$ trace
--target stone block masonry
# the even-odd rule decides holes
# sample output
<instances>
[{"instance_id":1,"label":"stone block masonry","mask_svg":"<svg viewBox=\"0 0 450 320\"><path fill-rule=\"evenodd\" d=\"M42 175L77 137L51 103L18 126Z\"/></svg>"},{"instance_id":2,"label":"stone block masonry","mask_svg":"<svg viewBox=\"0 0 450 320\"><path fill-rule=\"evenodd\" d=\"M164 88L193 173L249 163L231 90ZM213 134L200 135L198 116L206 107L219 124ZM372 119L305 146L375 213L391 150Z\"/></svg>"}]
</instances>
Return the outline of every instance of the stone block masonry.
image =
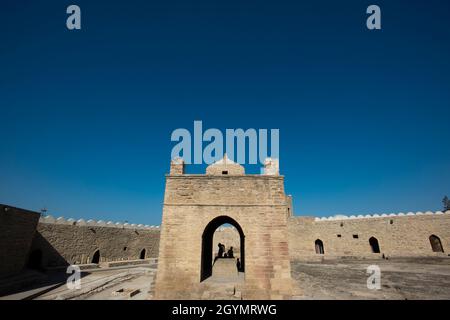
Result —
<instances>
[{"instance_id":1,"label":"stone block masonry","mask_svg":"<svg viewBox=\"0 0 450 320\"><path fill-rule=\"evenodd\" d=\"M43 268L62 266L72 264L100 263L113 261L132 260L157 257L159 244L159 227L124 224L90 220L88 221L59 218L43 217L38 225L31 249L31 255L35 252L40 252L41 259L40 264Z\"/></svg>"},{"instance_id":2,"label":"stone block masonry","mask_svg":"<svg viewBox=\"0 0 450 320\"><path fill-rule=\"evenodd\" d=\"M372 215L346 216L339 216L327 218L301 217L290 217L289 222L289 238L291 259L297 259L306 260L319 257L330 258L347 256L371 258L384 256L386 257L447 256L450 248L450 211L444 212L426 212ZM317 252L315 243L319 239L323 245L323 253ZM379 249L373 246L375 242Z\"/></svg>"},{"instance_id":3,"label":"stone block masonry","mask_svg":"<svg viewBox=\"0 0 450 320\"><path fill-rule=\"evenodd\" d=\"M25 266L27 261L28 255L39 219L40 215L39 213L1 204L0 205L0 277L20 272Z\"/></svg>"},{"instance_id":4,"label":"stone block masonry","mask_svg":"<svg viewBox=\"0 0 450 320\"><path fill-rule=\"evenodd\" d=\"M242 295L244 299L288 299L291 295L291 280L287 230L287 203L284 191L284 177L276 175L245 175L243 168L225 158L207 168L207 174L200 175L179 174L179 170L172 163L171 174L166 177L166 184L156 287L156 299L197 299L201 297L200 282L211 275L213 232L221 225L225 223L231 224L240 231L240 253L245 274L245 281Z\"/></svg>"}]
</instances>

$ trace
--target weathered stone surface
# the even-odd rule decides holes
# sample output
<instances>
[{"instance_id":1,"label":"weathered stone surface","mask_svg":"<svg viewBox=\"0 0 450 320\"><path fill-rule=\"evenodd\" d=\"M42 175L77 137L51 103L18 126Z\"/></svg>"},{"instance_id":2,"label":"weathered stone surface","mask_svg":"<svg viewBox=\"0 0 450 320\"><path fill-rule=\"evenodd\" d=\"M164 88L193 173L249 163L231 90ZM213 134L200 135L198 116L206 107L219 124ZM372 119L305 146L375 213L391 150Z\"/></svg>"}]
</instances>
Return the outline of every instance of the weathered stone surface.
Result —
<instances>
[{"instance_id":1,"label":"weathered stone surface","mask_svg":"<svg viewBox=\"0 0 450 320\"><path fill-rule=\"evenodd\" d=\"M25 266L28 256L29 251L35 231L39 220L40 214L35 212L0 204L0 276L3 276L20 272Z\"/></svg>"},{"instance_id":2,"label":"weathered stone surface","mask_svg":"<svg viewBox=\"0 0 450 320\"><path fill-rule=\"evenodd\" d=\"M399 300L430 299L434 300L441 299L450 300L450 257L426 257L424 258L395 258L387 260L379 259L362 259L358 258L326 260L322 262L304 262L297 260L292 260L291 267L294 284L293 299L305 300L314 299L334 299L338 300L347 299L364 299ZM367 288L367 280L370 275L367 271L367 267L377 265L380 269L380 289Z\"/></svg>"},{"instance_id":3,"label":"weathered stone surface","mask_svg":"<svg viewBox=\"0 0 450 320\"><path fill-rule=\"evenodd\" d=\"M312 217L291 217L288 223L289 229L290 259L307 259L316 257L315 242L318 238L323 242L324 250L324 257L348 256L365 257L380 257L384 254L387 257L439 256L446 256L450 243L450 214L437 214L419 215L408 215L372 216L353 219L333 218L333 220L317 220ZM429 238L432 235L438 236L445 252L433 252ZM373 253L368 240L372 237L377 238L379 246L380 253Z\"/></svg>"},{"instance_id":4,"label":"weathered stone surface","mask_svg":"<svg viewBox=\"0 0 450 320\"><path fill-rule=\"evenodd\" d=\"M244 175L245 171L243 166L236 163L229 159L225 153L224 158L210 165L206 168L206 174L209 175Z\"/></svg>"},{"instance_id":5,"label":"weathered stone surface","mask_svg":"<svg viewBox=\"0 0 450 320\"><path fill-rule=\"evenodd\" d=\"M102 223L94 225L71 225L55 223L39 223L33 242L31 251L38 250L42 252L42 259L41 266L44 268L72 264L82 264L91 263L94 254L98 249L100 253L100 263L111 261L132 260L139 259L143 249L145 251L144 258L150 258L157 257L159 244L159 229L153 228L131 228L111 226Z\"/></svg>"},{"instance_id":6,"label":"weathered stone surface","mask_svg":"<svg viewBox=\"0 0 450 320\"><path fill-rule=\"evenodd\" d=\"M235 221L242 230L245 240L246 254L241 252L245 267L245 282L242 294L243 299L288 299L291 295L290 267L287 228L287 203L284 191L284 177L271 175L222 174L223 164L217 164L216 171L203 175L167 175L166 182L159 256L158 271L156 282L156 299L190 299L201 298L200 286L202 259L202 236L210 222L219 217L225 217Z\"/></svg>"},{"instance_id":7,"label":"weathered stone surface","mask_svg":"<svg viewBox=\"0 0 450 320\"><path fill-rule=\"evenodd\" d=\"M236 265L236 260L232 258L219 258L214 262L212 276L219 277L228 277L232 278L238 276L238 271Z\"/></svg>"}]
</instances>

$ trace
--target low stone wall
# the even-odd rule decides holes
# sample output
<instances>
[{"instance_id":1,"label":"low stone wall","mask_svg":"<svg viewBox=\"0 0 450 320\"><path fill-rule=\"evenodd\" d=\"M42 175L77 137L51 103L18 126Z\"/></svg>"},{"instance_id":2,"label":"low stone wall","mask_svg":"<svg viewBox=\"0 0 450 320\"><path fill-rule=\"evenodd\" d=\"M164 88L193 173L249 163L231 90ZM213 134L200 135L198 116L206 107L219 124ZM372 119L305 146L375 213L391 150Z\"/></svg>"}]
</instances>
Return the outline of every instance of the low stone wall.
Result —
<instances>
[{"instance_id":1,"label":"low stone wall","mask_svg":"<svg viewBox=\"0 0 450 320\"><path fill-rule=\"evenodd\" d=\"M348 256L369 257L393 257L434 256L441 256L448 255L450 248L450 211L444 212L426 212L390 214L358 216L338 216L326 218L302 217L291 217L288 224L289 232L289 245L291 259L317 259L318 256L327 258ZM444 252L433 252L429 236L435 236L439 238ZM373 253L369 240L374 237L378 243L380 253ZM316 240L320 240L323 245L323 254L316 254Z\"/></svg>"},{"instance_id":2,"label":"low stone wall","mask_svg":"<svg viewBox=\"0 0 450 320\"><path fill-rule=\"evenodd\" d=\"M23 269L27 262L28 254L40 215L39 213L0 204L0 277L20 272Z\"/></svg>"},{"instance_id":3,"label":"low stone wall","mask_svg":"<svg viewBox=\"0 0 450 320\"><path fill-rule=\"evenodd\" d=\"M159 246L159 226L149 226L88 220L89 221L58 218L58 219L48 216L40 219L30 252L41 252L40 266L44 268L73 264L84 264L96 262L96 253L98 250L98 263L113 261L135 260L143 258L157 258Z\"/></svg>"},{"instance_id":4,"label":"low stone wall","mask_svg":"<svg viewBox=\"0 0 450 320\"><path fill-rule=\"evenodd\" d=\"M156 258L151 258L153 259L148 259L130 260L118 261L104 262L101 267L103 268L106 267L110 268L113 267L134 266L141 265L145 265L152 264L150 263L156 264Z\"/></svg>"}]
</instances>

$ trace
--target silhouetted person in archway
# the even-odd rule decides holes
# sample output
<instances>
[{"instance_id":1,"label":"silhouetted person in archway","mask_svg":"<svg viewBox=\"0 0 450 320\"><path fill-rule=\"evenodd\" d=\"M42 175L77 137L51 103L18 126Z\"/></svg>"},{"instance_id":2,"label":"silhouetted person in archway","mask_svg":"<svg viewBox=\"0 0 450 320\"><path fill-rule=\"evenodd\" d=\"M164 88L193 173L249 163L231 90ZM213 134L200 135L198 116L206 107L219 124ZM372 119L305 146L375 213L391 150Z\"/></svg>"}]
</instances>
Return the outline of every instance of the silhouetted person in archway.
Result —
<instances>
[{"instance_id":1,"label":"silhouetted person in archway","mask_svg":"<svg viewBox=\"0 0 450 320\"><path fill-rule=\"evenodd\" d=\"M233 247L229 247L231 248L229 249L227 254L228 258L234 258Z\"/></svg>"},{"instance_id":2,"label":"silhouetted person in archway","mask_svg":"<svg viewBox=\"0 0 450 320\"><path fill-rule=\"evenodd\" d=\"M241 263L239 258L237 258L236 267L237 267L237 271L240 272L241 270Z\"/></svg>"},{"instance_id":3,"label":"silhouetted person in archway","mask_svg":"<svg viewBox=\"0 0 450 320\"><path fill-rule=\"evenodd\" d=\"M219 247L218 254L217 258L222 258L225 248L223 244L219 243L218 246Z\"/></svg>"}]
</instances>

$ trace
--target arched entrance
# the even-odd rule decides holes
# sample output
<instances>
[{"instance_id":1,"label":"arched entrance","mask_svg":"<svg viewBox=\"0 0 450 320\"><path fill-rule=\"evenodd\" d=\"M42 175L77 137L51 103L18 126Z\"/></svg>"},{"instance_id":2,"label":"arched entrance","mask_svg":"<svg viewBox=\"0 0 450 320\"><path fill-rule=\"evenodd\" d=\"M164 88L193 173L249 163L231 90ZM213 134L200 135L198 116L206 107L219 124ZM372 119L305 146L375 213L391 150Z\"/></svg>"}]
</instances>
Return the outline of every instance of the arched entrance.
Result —
<instances>
[{"instance_id":1,"label":"arched entrance","mask_svg":"<svg viewBox=\"0 0 450 320\"><path fill-rule=\"evenodd\" d=\"M318 238L315 242L315 248L316 254L324 254L324 247L323 242L319 239Z\"/></svg>"},{"instance_id":2,"label":"arched entrance","mask_svg":"<svg viewBox=\"0 0 450 320\"><path fill-rule=\"evenodd\" d=\"M378 240L374 237L371 237L369 240L370 248L371 246L372 253L380 253L380 248Z\"/></svg>"},{"instance_id":3,"label":"arched entrance","mask_svg":"<svg viewBox=\"0 0 450 320\"><path fill-rule=\"evenodd\" d=\"M100 251L98 250L96 250L92 258L91 263L98 264L100 261Z\"/></svg>"},{"instance_id":4,"label":"arched entrance","mask_svg":"<svg viewBox=\"0 0 450 320\"><path fill-rule=\"evenodd\" d=\"M141 250L140 255L140 259L145 259L146 253L146 249L145 248Z\"/></svg>"},{"instance_id":5,"label":"arched entrance","mask_svg":"<svg viewBox=\"0 0 450 320\"><path fill-rule=\"evenodd\" d=\"M435 235L431 235L429 238L430 242L433 252L444 252L441 241L439 237Z\"/></svg>"},{"instance_id":6,"label":"arched entrance","mask_svg":"<svg viewBox=\"0 0 450 320\"><path fill-rule=\"evenodd\" d=\"M235 227L239 234L240 240L240 271L245 273L245 237L242 229L240 225L233 219L227 216L220 216L215 218L206 226L202 236L202 250L201 265L200 282L206 279L212 275L213 259L213 236L216 229L220 226L224 224L229 224Z\"/></svg>"}]
</instances>

